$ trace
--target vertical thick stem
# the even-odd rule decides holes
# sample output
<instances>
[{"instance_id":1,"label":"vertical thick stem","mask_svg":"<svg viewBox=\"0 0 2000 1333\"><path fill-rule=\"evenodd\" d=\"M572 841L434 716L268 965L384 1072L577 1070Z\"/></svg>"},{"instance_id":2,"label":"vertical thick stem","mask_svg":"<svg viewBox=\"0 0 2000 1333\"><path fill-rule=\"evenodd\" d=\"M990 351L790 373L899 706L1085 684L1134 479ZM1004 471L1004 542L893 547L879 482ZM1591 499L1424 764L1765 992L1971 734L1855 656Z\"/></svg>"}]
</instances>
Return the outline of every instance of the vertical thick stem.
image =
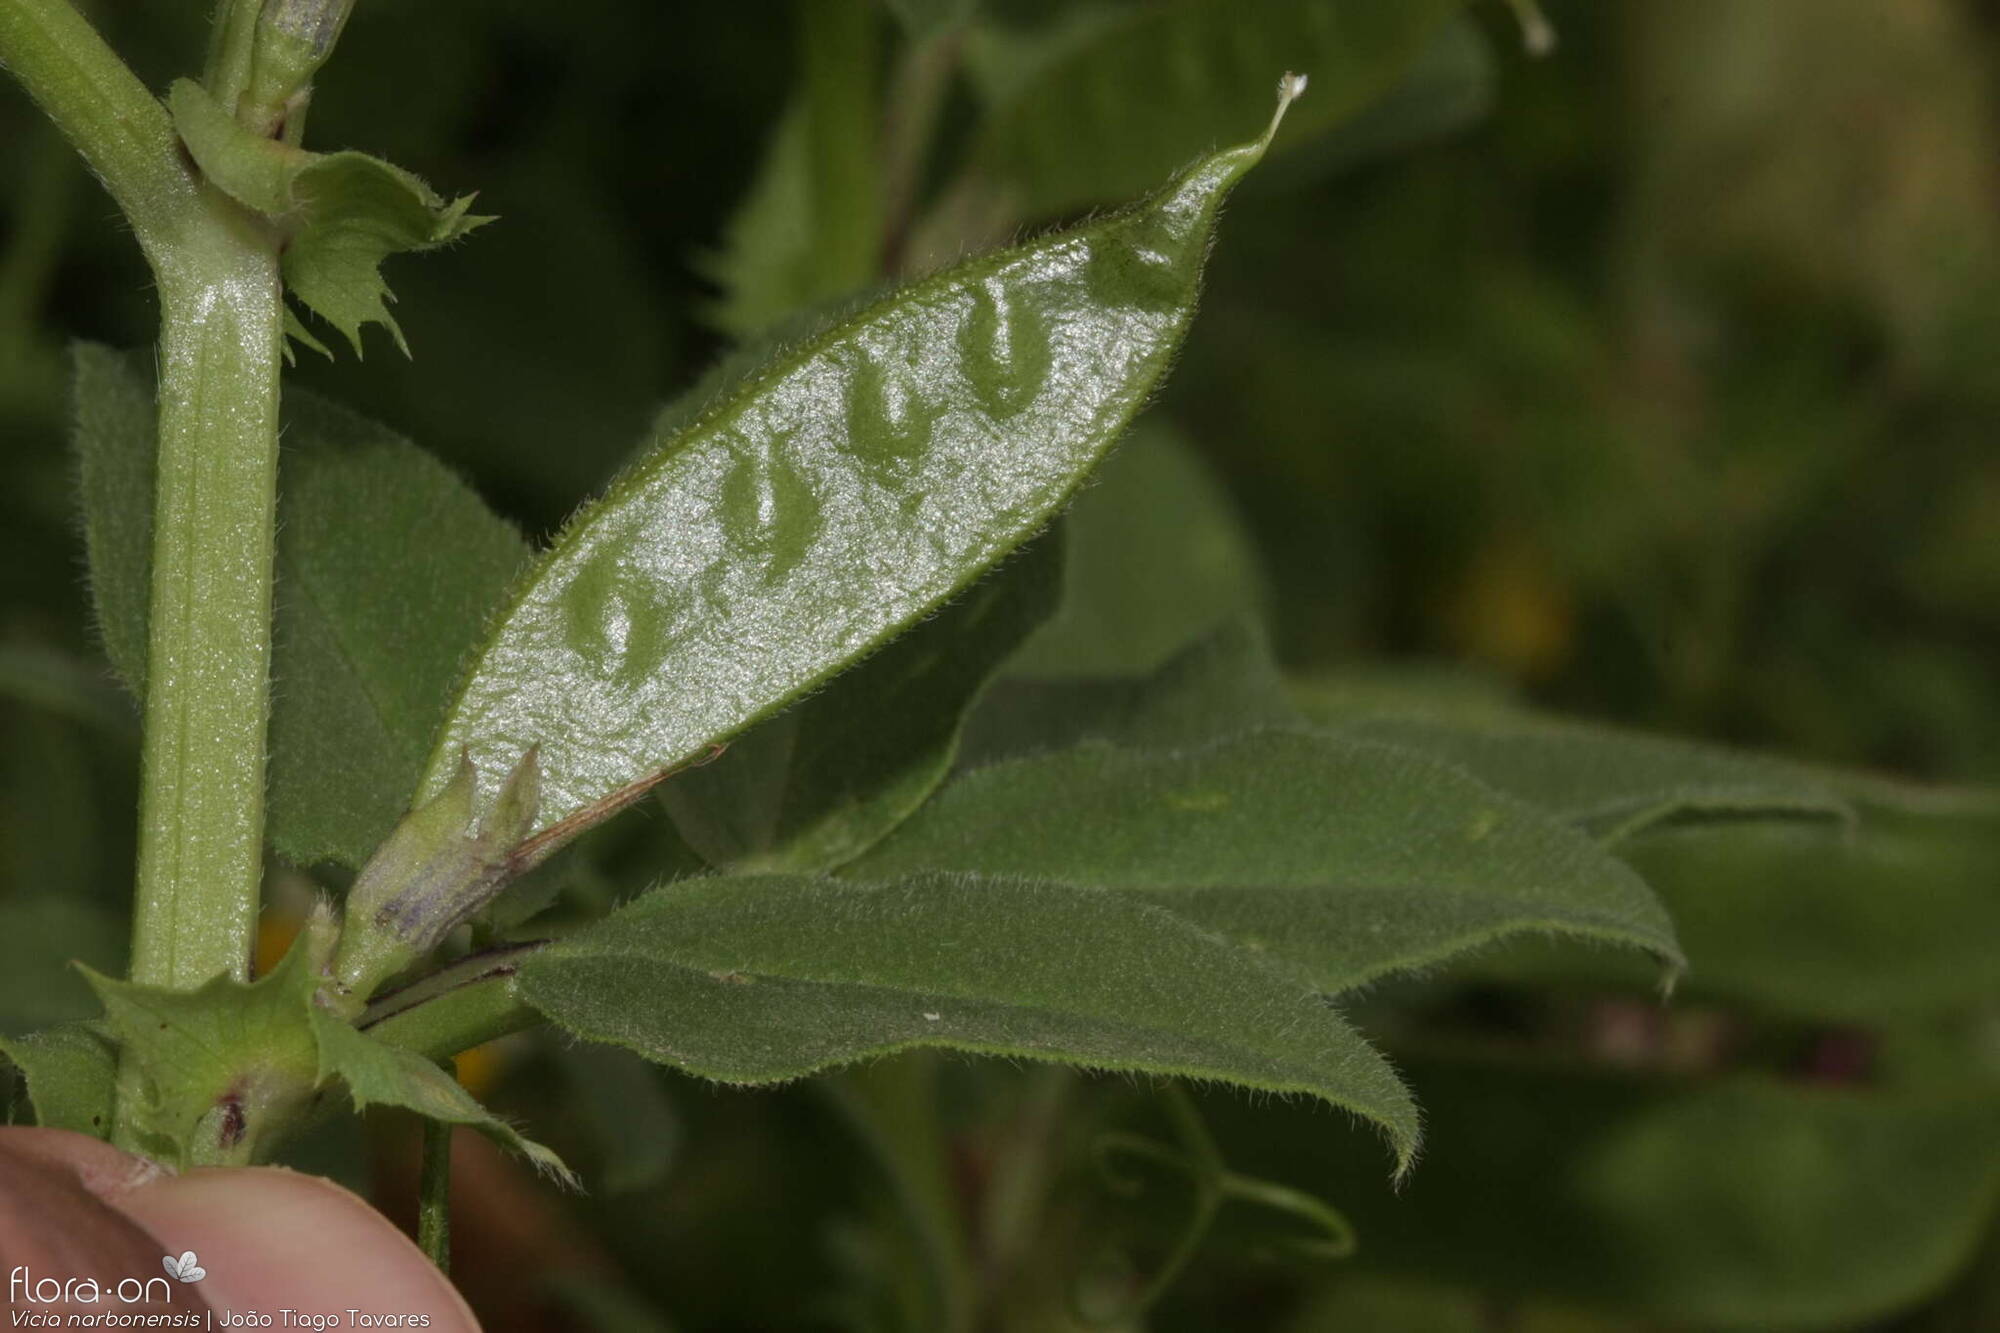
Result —
<instances>
[{"instance_id":1,"label":"vertical thick stem","mask_svg":"<svg viewBox=\"0 0 2000 1333\"><path fill-rule=\"evenodd\" d=\"M189 989L219 974L247 977L261 876L280 359L282 346L281 294L275 241L226 201L210 199L207 218L159 269L163 321L160 354L159 451L142 778L142 807L132 977L142 983Z\"/></svg>"}]
</instances>

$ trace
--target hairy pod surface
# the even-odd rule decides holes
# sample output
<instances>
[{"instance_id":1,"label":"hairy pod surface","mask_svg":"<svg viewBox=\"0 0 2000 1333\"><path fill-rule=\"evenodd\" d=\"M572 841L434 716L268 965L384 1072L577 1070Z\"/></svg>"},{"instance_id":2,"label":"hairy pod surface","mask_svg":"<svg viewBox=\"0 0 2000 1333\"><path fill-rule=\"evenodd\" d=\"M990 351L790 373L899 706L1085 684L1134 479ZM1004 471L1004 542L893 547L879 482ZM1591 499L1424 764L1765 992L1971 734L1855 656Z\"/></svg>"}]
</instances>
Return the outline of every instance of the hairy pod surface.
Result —
<instances>
[{"instance_id":1,"label":"hairy pod surface","mask_svg":"<svg viewBox=\"0 0 2000 1333\"><path fill-rule=\"evenodd\" d=\"M439 736L419 795L435 794L465 752L488 781L540 744L544 827L579 814L743 729L872 651L939 606L1043 527L1105 454L1160 381L1190 319L1220 202L1268 146L1270 132L1258 141L1207 156L1153 198L1127 211L953 268L902 289L769 362L654 447L566 530L522 586L473 666Z\"/></svg>"}]
</instances>

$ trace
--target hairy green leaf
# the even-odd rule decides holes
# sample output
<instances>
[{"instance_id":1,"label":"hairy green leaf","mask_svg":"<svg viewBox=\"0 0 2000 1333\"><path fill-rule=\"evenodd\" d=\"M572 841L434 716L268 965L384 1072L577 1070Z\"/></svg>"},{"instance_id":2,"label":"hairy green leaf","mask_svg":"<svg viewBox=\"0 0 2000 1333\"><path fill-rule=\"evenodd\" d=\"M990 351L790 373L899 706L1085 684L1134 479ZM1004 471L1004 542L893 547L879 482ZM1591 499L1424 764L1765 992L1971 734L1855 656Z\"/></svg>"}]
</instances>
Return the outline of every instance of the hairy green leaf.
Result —
<instances>
[{"instance_id":1,"label":"hairy green leaf","mask_svg":"<svg viewBox=\"0 0 2000 1333\"><path fill-rule=\"evenodd\" d=\"M524 1155L540 1170L567 1185L575 1185L575 1178L551 1150L526 1138L479 1103L455 1079L421 1055L386 1044L352 1028L325 1009L312 1009L312 1031L317 1044L319 1081L342 1080L358 1111L372 1105L395 1106L443 1123L473 1127L507 1148Z\"/></svg>"},{"instance_id":2,"label":"hairy green leaf","mask_svg":"<svg viewBox=\"0 0 2000 1333\"><path fill-rule=\"evenodd\" d=\"M1286 138L1291 145L1343 123L1395 86L1441 24L1459 8L1458 0L1174 0L1170 3L1130 7L1122 16L1091 24L1084 40L1067 43L1065 54L1017 82L993 111L974 153L974 169L985 188L997 191L1014 217L1043 217L1129 196L1185 159L1190 145L1210 140L1215 126L1242 123L1263 103L1272 69L1298 69L1312 80L1312 94Z\"/></svg>"},{"instance_id":3,"label":"hairy green leaf","mask_svg":"<svg viewBox=\"0 0 2000 1333\"><path fill-rule=\"evenodd\" d=\"M1036 676L1113 675L1147 672L1223 619L1260 612L1266 596L1253 545L1230 501L1191 445L1169 425L1149 416L1106 463L1062 520L1067 546L1063 604L1057 615L1017 656L1009 674Z\"/></svg>"},{"instance_id":4,"label":"hairy green leaf","mask_svg":"<svg viewBox=\"0 0 2000 1333\"><path fill-rule=\"evenodd\" d=\"M1238 620L1207 634L1143 679L1009 680L999 683L971 716L962 749L964 767L978 767L1005 758L1064 749L1092 739L1140 748L1185 748L1248 731L1290 727L1300 722L1257 628Z\"/></svg>"},{"instance_id":5,"label":"hairy green leaf","mask_svg":"<svg viewBox=\"0 0 2000 1333\"><path fill-rule=\"evenodd\" d=\"M284 855L303 864L324 860L360 865L403 814L460 667L529 553L525 542L453 473L396 434L301 389L286 393L276 585L268 836ZM151 380L136 358L88 344L76 347L78 424L74 441L82 462L92 584L105 643L120 674L139 692L144 683L154 457Z\"/></svg>"},{"instance_id":6,"label":"hairy green leaf","mask_svg":"<svg viewBox=\"0 0 2000 1333\"><path fill-rule=\"evenodd\" d=\"M662 798L684 839L713 865L739 870L812 872L832 868L858 855L910 815L945 777L954 759L965 712L1007 656L1056 604L1060 548L1044 540L819 693L740 737L719 759L683 775L662 789Z\"/></svg>"},{"instance_id":7,"label":"hairy green leaf","mask_svg":"<svg viewBox=\"0 0 2000 1333\"><path fill-rule=\"evenodd\" d=\"M373 322L385 326L407 356L408 346L384 302L390 292L378 269L390 254L433 248L457 239L491 219L469 215L472 195L446 202L413 174L357 151L317 154L250 132L194 81L179 80L168 96L178 133L204 174L237 201L268 217L287 233L281 267L287 291L339 329L360 355L362 326Z\"/></svg>"},{"instance_id":8,"label":"hairy green leaf","mask_svg":"<svg viewBox=\"0 0 2000 1333\"><path fill-rule=\"evenodd\" d=\"M518 977L521 996L551 1019L586 1038L619 1044L706 1077L740 1084L790 1079L866 1057L923 1046L1230 1082L1271 1091L1306 1093L1365 1116L1387 1132L1400 1164L1408 1164L1418 1136L1415 1111L1392 1071L1334 1011L1291 976L1145 902L1093 890L968 876L925 875L885 885L771 876L691 880L656 891L526 960Z\"/></svg>"},{"instance_id":9,"label":"hairy green leaf","mask_svg":"<svg viewBox=\"0 0 2000 1333\"><path fill-rule=\"evenodd\" d=\"M101 1138L105 1136L111 1123L117 1058L116 1047L97 1022L74 1022L19 1037L0 1037L0 1055L15 1065L23 1074L38 1126L65 1129Z\"/></svg>"},{"instance_id":10,"label":"hairy green leaf","mask_svg":"<svg viewBox=\"0 0 2000 1333\"><path fill-rule=\"evenodd\" d=\"M589 820L639 786L776 711L928 615L1043 526L1102 456L1163 374L1190 316L1216 212L1228 190L1264 153L1265 138L1215 154L1135 209L928 277L853 315L736 385L676 436L663 440L567 529L516 597L461 690L425 776L425 794L436 791L466 750L485 775L505 773L530 746L540 746L546 824Z\"/></svg>"},{"instance_id":11,"label":"hairy green leaf","mask_svg":"<svg viewBox=\"0 0 2000 1333\"><path fill-rule=\"evenodd\" d=\"M282 465L269 836L281 852L302 864L328 858L354 867L366 859L404 811L460 668L527 558L527 544L451 471L392 432L314 396L288 394L286 447Z\"/></svg>"},{"instance_id":12,"label":"hairy green leaf","mask_svg":"<svg viewBox=\"0 0 2000 1333\"><path fill-rule=\"evenodd\" d=\"M79 342L72 345L72 447L78 463L79 488L90 585L98 634L118 674L139 700L145 696L154 478L155 405L152 378L137 372L127 355L98 344Z\"/></svg>"},{"instance_id":13,"label":"hairy green leaf","mask_svg":"<svg viewBox=\"0 0 2000 1333\"><path fill-rule=\"evenodd\" d=\"M1138 750L1099 744L996 764L962 776L851 869L876 878L923 870L974 871L1134 892L1301 971L1323 990L1335 992L1516 933L1546 932L1634 945L1677 967L1682 958L1666 913L1636 874L1581 835L1445 765L1404 750L1302 732L1267 731L1182 751Z\"/></svg>"},{"instance_id":14,"label":"hairy green leaf","mask_svg":"<svg viewBox=\"0 0 2000 1333\"><path fill-rule=\"evenodd\" d=\"M1423 718L1361 717L1335 726L1336 734L1385 743L1433 755L1566 820L1577 822L1611 842L1663 821L1684 817L1803 816L1851 819L1853 806L1836 786L1802 766L1713 746L1552 719L1497 717L1489 722L1434 722Z\"/></svg>"}]
</instances>

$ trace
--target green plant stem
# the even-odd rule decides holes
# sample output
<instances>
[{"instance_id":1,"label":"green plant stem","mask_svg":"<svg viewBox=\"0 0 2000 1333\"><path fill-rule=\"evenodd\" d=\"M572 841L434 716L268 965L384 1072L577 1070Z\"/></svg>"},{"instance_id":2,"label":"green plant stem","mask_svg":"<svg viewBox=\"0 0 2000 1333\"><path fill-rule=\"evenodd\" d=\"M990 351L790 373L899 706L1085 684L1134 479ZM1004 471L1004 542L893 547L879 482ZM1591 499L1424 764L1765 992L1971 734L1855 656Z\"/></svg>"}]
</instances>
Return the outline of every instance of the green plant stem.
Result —
<instances>
[{"instance_id":1,"label":"green plant stem","mask_svg":"<svg viewBox=\"0 0 2000 1333\"><path fill-rule=\"evenodd\" d=\"M277 236L193 175L167 113L67 0L7 0L0 4L0 57L82 155L124 211L157 278L162 310L159 454L133 979L189 989L215 975L246 976L260 877L279 374L282 328Z\"/></svg>"},{"instance_id":2,"label":"green plant stem","mask_svg":"<svg viewBox=\"0 0 2000 1333\"><path fill-rule=\"evenodd\" d=\"M420 1248L439 1270L448 1274L450 1266L450 1201L452 1125L427 1118L423 1124L422 1157L420 1177L418 1227L417 1237ZM446 1073L455 1077L453 1062L442 1061Z\"/></svg>"},{"instance_id":3,"label":"green plant stem","mask_svg":"<svg viewBox=\"0 0 2000 1333\"><path fill-rule=\"evenodd\" d=\"M124 213L149 260L157 266L199 207L200 188L184 158L168 113L68 0L0 0L0 64L8 69L78 151Z\"/></svg>"},{"instance_id":4,"label":"green plant stem","mask_svg":"<svg viewBox=\"0 0 2000 1333\"><path fill-rule=\"evenodd\" d=\"M129 221L157 280L162 317L158 460L132 978L142 983L190 990L217 975L247 978L260 887L282 311L276 234L195 177L166 111L67 0L0 0L0 57L98 175ZM130 1113L142 1074L128 1061L121 1068L113 1141L136 1147Z\"/></svg>"},{"instance_id":5,"label":"green plant stem","mask_svg":"<svg viewBox=\"0 0 2000 1333\"><path fill-rule=\"evenodd\" d=\"M465 958L378 1000L363 1015L358 1025L378 1040L440 1060L540 1022L539 1016L515 996L514 979L519 962L539 944L503 948Z\"/></svg>"},{"instance_id":6,"label":"green plant stem","mask_svg":"<svg viewBox=\"0 0 2000 1333\"><path fill-rule=\"evenodd\" d=\"M218 974L247 978L261 876L282 311L276 237L217 195L207 200L207 218L157 269L162 309L158 466L141 792L142 811L132 973L135 981L187 990Z\"/></svg>"}]
</instances>

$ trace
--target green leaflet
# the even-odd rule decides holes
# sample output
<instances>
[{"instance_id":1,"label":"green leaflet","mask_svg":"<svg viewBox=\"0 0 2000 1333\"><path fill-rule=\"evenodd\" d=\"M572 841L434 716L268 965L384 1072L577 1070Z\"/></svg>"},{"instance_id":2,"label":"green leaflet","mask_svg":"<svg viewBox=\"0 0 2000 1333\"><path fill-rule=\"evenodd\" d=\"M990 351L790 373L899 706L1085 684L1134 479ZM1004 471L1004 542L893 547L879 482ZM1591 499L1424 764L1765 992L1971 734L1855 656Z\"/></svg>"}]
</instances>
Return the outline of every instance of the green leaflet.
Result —
<instances>
[{"instance_id":1,"label":"green leaflet","mask_svg":"<svg viewBox=\"0 0 2000 1333\"><path fill-rule=\"evenodd\" d=\"M1067 543L1063 602L1053 621L1036 635L1010 666L1010 674L1036 676L1108 675L1147 672L1223 619L1260 612L1267 596L1255 549L1230 500L1189 441L1155 414L1148 415L1081 493L1062 521Z\"/></svg>"},{"instance_id":2,"label":"green leaflet","mask_svg":"<svg viewBox=\"0 0 2000 1333\"><path fill-rule=\"evenodd\" d=\"M1271 70L1290 67L1311 76L1313 91L1288 136L1291 145L1341 124L1392 88L1441 24L1460 8L1457 0L1178 0L1129 9L1128 15L1096 23L1058 59L1018 81L989 74L988 81L1014 84L993 111L974 151L973 172L984 188L998 194L1014 217L1039 218L1126 197L1185 161L1189 146L1211 141L1216 126L1244 122L1264 100Z\"/></svg>"},{"instance_id":3,"label":"green leaflet","mask_svg":"<svg viewBox=\"0 0 2000 1333\"><path fill-rule=\"evenodd\" d=\"M285 453L282 464L269 835L282 853L301 863L330 858L351 866L365 860L401 815L466 654L528 557L527 544L451 471L398 435L322 399L296 391L287 395Z\"/></svg>"},{"instance_id":4,"label":"green leaflet","mask_svg":"<svg viewBox=\"0 0 2000 1333\"><path fill-rule=\"evenodd\" d=\"M405 1109L442 1123L473 1127L507 1148L526 1156L538 1169L566 1185L575 1186L575 1178L553 1151L523 1136L475 1100L455 1079L419 1054L390 1046L352 1028L325 1010L311 1009L311 1027L318 1051L318 1079L323 1083L337 1078L344 1083L358 1111L377 1104Z\"/></svg>"},{"instance_id":5,"label":"green leaflet","mask_svg":"<svg viewBox=\"0 0 2000 1333\"><path fill-rule=\"evenodd\" d=\"M1303 713L1332 733L1427 752L1614 843L1657 824L1701 819L1814 818L1851 822L1871 811L1950 819L2000 816L2000 793L1974 788L1935 787L1609 726L1549 717L1446 682L1430 686L1330 678L1306 682L1295 694Z\"/></svg>"},{"instance_id":6,"label":"green leaflet","mask_svg":"<svg viewBox=\"0 0 2000 1333\"><path fill-rule=\"evenodd\" d=\"M1093 740L1151 749L1188 747L1248 731L1295 726L1299 721L1257 628L1241 620L1228 623L1185 648L1143 679L1011 680L999 683L969 719L962 751L964 767L978 767L1002 759L1062 749Z\"/></svg>"},{"instance_id":7,"label":"green leaflet","mask_svg":"<svg viewBox=\"0 0 2000 1333\"><path fill-rule=\"evenodd\" d=\"M392 431L296 388L286 394L280 497L268 836L293 861L361 864L402 815L463 659L528 555L526 543L451 471ZM92 586L102 636L118 672L139 693L144 683L154 461L152 383L135 358L88 343L75 347L77 427Z\"/></svg>"},{"instance_id":8,"label":"green leaflet","mask_svg":"<svg viewBox=\"0 0 2000 1333\"><path fill-rule=\"evenodd\" d=\"M1285 1106L1246 1108L1220 1096L1204 1100L1210 1124L1238 1169L1278 1175L1309 1188L1333 1188L1364 1241L1353 1263L1358 1269L1634 1316L1678 1328L1859 1328L1933 1292L1971 1257L2000 1200L2000 1104L1988 1093L1788 1085L1745 1076L1702 1083L1499 1063L1459 1064L1412 1058L1405 1063L1428 1107L1426 1168L1393 1193L1366 1179L1367 1159L1312 1117Z\"/></svg>"},{"instance_id":9,"label":"green leaflet","mask_svg":"<svg viewBox=\"0 0 2000 1333\"><path fill-rule=\"evenodd\" d=\"M72 445L77 461L82 518L96 628L114 668L137 699L145 696L154 480L155 424L154 386L149 376L137 374L128 356L96 343L78 342L72 345Z\"/></svg>"},{"instance_id":10,"label":"green leaflet","mask_svg":"<svg viewBox=\"0 0 2000 1333\"><path fill-rule=\"evenodd\" d=\"M1204 159L1162 192L1132 210L958 267L904 288L780 357L721 397L674 438L664 439L567 529L516 596L463 686L429 764L421 794L434 793L466 750L490 783L531 746L541 746L545 822L588 821L631 790L760 720L910 627L1042 527L1095 465L1160 379L1191 316L1201 267L1221 199L1264 152L1271 133Z\"/></svg>"},{"instance_id":11,"label":"green leaflet","mask_svg":"<svg viewBox=\"0 0 2000 1333\"><path fill-rule=\"evenodd\" d=\"M374 322L386 327L407 356L409 348L384 302L390 293L378 270L390 254L449 244L491 219L469 215L472 195L446 202L417 177L376 158L352 150L318 155L250 132L193 80L178 80L168 96L177 131L205 175L236 200L273 221L289 233L281 265L287 290L341 331L361 355L361 327Z\"/></svg>"},{"instance_id":12,"label":"green leaflet","mask_svg":"<svg viewBox=\"0 0 2000 1333\"><path fill-rule=\"evenodd\" d=\"M1839 787L1801 765L1706 745L1581 723L1518 716L1482 721L1434 722L1420 717L1357 717L1332 727L1335 734L1390 744L1435 756L1563 819L1574 822L1612 843L1659 822L1688 817L1801 816L1851 820L1854 808Z\"/></svg>"},{"instance_id":13,"label":"green leaflet","mask_svg":"<svg viewBox=\"0 0 2000 1333\"><path fill-rule=\"evenodd\" d=\"M0 1037L0 1054L24 1074L37 1125L104 1137L111 1122L116 1070L116 1047L96 1023L74 1022L19 1037Z\"/></svg>"},{"instance_id":14,"label":"green leaflet","mask_svg":"<svg viewBox=\"0 0 2000 1333\"><path fill-rule=\"evenodd\" d=\"M923 870L977 871L1132 892L1302 971L1320 990L1338 992L1394 971L1419 967L1512 933L1549 932L1638 946L1675 968L1682 960L1669 919L1644 883L1620 861L1520 802L1421 755L1304 731L1255 732L1185 751L1136 750L1098 744L995 764L961 777L850 870L876 878Z\"/></svg>"},{"instance_id":15,"label":"green leaflet","mask_svg":"<svg viewBox=\"0 0 2000 1333\"><path fill-rule=\"evenodd\" d=\"M944 778L954 760L964 716L995 670L1057 603L1061 549L1042 540L870 659L837 678L825 690L743 735L717 760L678 777L662 789L662 799L686 841L712 864L737 870L813 872L837 866L866 850L919 807Z\"/></svg>"},{"instance_id":16,"label":"green leaflet","mask_svg":"<svg viewBox=\"0 0 2000 1333\"><path fill-rule=\"evenodd\" d=\"M886 885L772 876L685 881L653 892L526 960L519 975L519 994L556 1023L592 1040L612 1042L706 1077L739 1084L786 1080L874 1055L926 1046L1230 1082L1264 1090L1307 1093L1365 1116L1387 1132L1400 1166L1408 1165L1418 1137L1415 1109L1393 1072L1333 1010L1287 975L1144 901L1086 889L969 876L922 875Z\"/></svg>"}]
</instances>

